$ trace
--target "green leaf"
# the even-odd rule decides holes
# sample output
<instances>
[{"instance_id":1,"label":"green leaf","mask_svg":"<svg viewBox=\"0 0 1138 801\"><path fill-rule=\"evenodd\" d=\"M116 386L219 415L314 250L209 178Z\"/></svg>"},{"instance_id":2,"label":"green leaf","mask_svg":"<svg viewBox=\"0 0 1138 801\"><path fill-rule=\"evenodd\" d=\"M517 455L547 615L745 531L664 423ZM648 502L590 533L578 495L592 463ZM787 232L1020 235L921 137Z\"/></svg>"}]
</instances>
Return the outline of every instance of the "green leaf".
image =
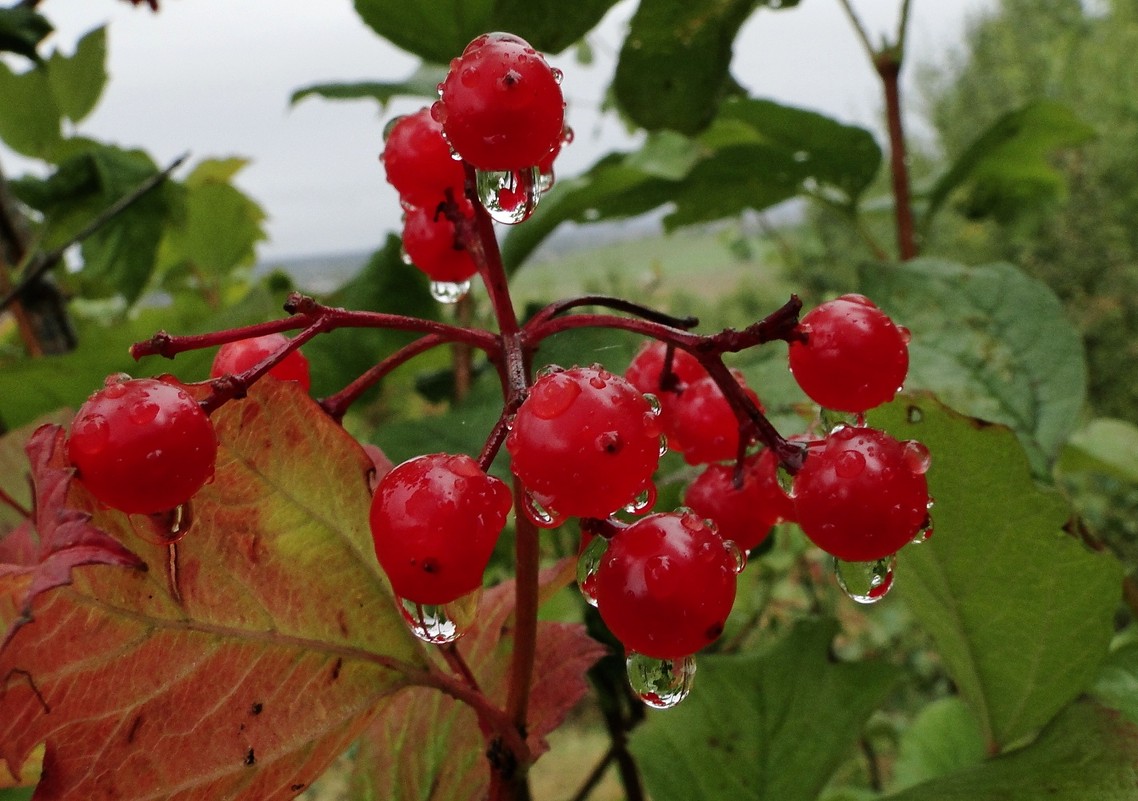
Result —
<instances>
[{"instance_id":1,"label":"green leaf","mask_svg":"<svg viewBox=\"0 0 1138 801\"><path fill-rule=\"evenodd\" d=\"M560 53L576 43L598 24L608 10L616 4L618 0L577 0L567 3L556 0L496 0L492 17L492 26L486 30L507 30L520 36L532 44L538 50L551 53Z\"/></svg>"},{"instance_id":2,"label":"green leaf","mask_svg":"<svg viewBox=\"0 0 1138 801\"><path fill-rule=\"evenodd\" d=\"M892 789L898 791L928 780L955 773L981 763L986 756L984 739L976 719L969 707L957 697L940 699L924 707L902 737L896 762L894 763Z\"/></svg>"},{"instance_id":3,"label":"green leaf","mask_svg":"<svg viewBox=\"0 0 1138 801\"><path fill-rule=\"evenodd\" d=\"M1130 642L1112 651L1103 664L1090 693L1096 700L1124 714L1131 723L1138 724L1138 642Z\"/></svg>"},{"instance_id":4,"label":"green leaf","mask_svg":"<svg viewBox=\"0 0 1138 801\"><path fill-rule=\"evenodd\" d=\"M1036 485L1025 453L1010 430L952 412L933 398L904 397L869 414L871 424L888 430L895 438L921 440L933 455L928 487L937 504L931 512L936 534L928 542L901 550L898 560L896 587L921 625L930 633L952 679L980 722L987 746L994 753L1035 732L1091 683L1108 649L1123 571L1110 554L1088 552L1079 541L1063 530L1072 512L1061 494Z\"/></svg>"},{"instance_id":5,"label":"green leaf","mask_svg":"<svg viewBox=\"0 0 1138 801\"><path fill-rule=\"evenodd\" d=\"M700 657L693 694L673 710L653 713L633 734L629 745L642 770L647 787L655 801L706 799L813 801L850 750L864 724L898 679L898 670L880 662L835 663L829 659L829 646L839 627L835 621L800 620L788 635L764 652L735 656Z\"/></svg>"},{"instance_id":6,"label":"green leaf","mask_svg":"<svg viewBox=\"0 0 1138 801\"><path fill-rule=\"evenodd\" d=\"M666 128L694 135L710 124L723 97L733 86L728 74L734 40L741 26L759 3L754 0L641 0L621 50L612 87L620 107L639 126L653 131ZM796 0L778 6L789 7L798 4Z\"/></svg>"},{"instance_id":7,"label":"green leaf","mask_svg":"<svg viewBox=\"0 0 1138 801\"><path fill-rule=\"evenodd\" d=\"M47 74L56 103L62 115L76 123L87 117L97 104L107 81L106 60L106 26L92 30L80 39L72 56L68 57L56 51L47 62Z\"/></svg>"},{"instance_id":8,"label":"green leaf","mask_svg":"<svg viewBox=\"0 0 1138 801\"><path fill-rule=\"evenodd\" d=\"M1069 108L1057 102L1040 100L1003 116L969 145L950 168L937 180L930 193L922 225L927 229L936 213L957 190L970 189L970 195L965 204L965 214L972 218L992 215L1004 220L1032 205L1061 194L1065 185L1065 177L1050 162L1050 156L1058 149L1080 145L1095 136L1095 130L1080 120Z\"/></svg>"},{"instance_id":9,"label":"green leaf","mask_svg":"<svg viewBox=\"0 0 1138 801\"><path fill-rule=\"evenodd\" d=\"M1091 421L1072 435L1061 455L1058 466L1060 470L1067 473L1087 471L1099 473L1138 485L1138 427L1128 421L1105 418L1098 418Z\"/></svg>"},{"instance_id":10,"label":"green leaf","mask_svg":"<svg viewBox=\"0 0 1138 801\"><path fill-rule=\"evenodd\" d=\"M1108 710L1086 703L1077 703L1068 708L1051 723L1031 745L972 768L921 784L898 794L887 796L888 801L1081 801L1132 801L1138 781L1138 728Z\"/></svg>"},{"instance_id":11,"label":"green leaf","mask_svg":"<svg viewBox=\"0 0 1138 801\"><path fill-rule=\"evenodd\" d=\"M0 60L0 108L3 112L0 116L0 138L13 150L23 155L35 158L48 159L61 137L60 112L53 95L45 66L40 65L23 73L16 73L4 62Z\"/></svg>"},{"instance_id":12,"label":"green leaf","mask_svg":"<svg viewBox=\"0 0 1138 801\"><path fill-rule=\"evenodd\" d=\"M295 105L307 97L316 96L329 100L348 100L371 99L376 101L382 111L393 98L406 96L430 98L432 101L437 98L437 85L445 79L447 72L445 68L427 64L422 64L405 80L394 82L377 82L333 83L315 84L296 90L290 98L290 104Z\"/></svg>"},{"instance_id":13,"label":"green leaf","mask_svg":"<svg viewBox=\"0 0 1138 801\"><path fill-rule=\"evenodd\" d=\"M53 31L52 25L41 15L32 8L21 5L15 7L0 9L0 51L14 52L35 61L39 61L37 50L38 44Z\"/></svg>"},{"instance_id":14,"label":"green leaf","mask_svg":"<svg viewBox=\"0 0 1138 801\"><path fill-rule=\"evenodd\" d=\"M860 289L912 332L908 389L930 389L948 405L966 414L1012 427L1020 437L1036 471L1043 476L1077 423L1086 395L1086 368L1082 340L1050 288L1004 262L974 267L930 259L918 259L899 265L868 265L861 269Z\"/></svg>"},{"instance_id":15,"label":"green leaf","mask_svg":"<svg viewBox=\"0 0 1138 801\"><path fill-rule=\"evenodd\" d=\"M259 205L231 183L230 179L246 163L240 159L228 159L220 161L206 160L186 179L179 219L169 230L163 243L163 260L171 264L187 264L191 270L218 279L224 278L237 267L252 265L256 259L256 244L267 237L263 226L266 216Z\"/></svg>"}]
</instances>

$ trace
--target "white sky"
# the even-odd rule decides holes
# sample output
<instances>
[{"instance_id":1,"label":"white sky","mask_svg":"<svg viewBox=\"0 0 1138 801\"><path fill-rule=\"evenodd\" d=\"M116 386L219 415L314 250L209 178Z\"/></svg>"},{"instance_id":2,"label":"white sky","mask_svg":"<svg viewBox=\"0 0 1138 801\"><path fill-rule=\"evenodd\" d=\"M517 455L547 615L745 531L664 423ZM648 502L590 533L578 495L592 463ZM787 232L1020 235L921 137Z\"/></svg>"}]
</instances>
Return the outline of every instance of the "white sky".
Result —
<instances>
[{"instance_id":1,"label":"white sky","mask_svg":"<svg viewBox=\"0 0 1138 801\"><path fill-rule=\"evenodd\" d=\"M109 21L110 82L99 106L80 128L83 133L123 145L147 149L162 164L189 149L195 158L243 156L253 161L237 180L268 212L270 240L260 250L266 258L370 249L399 226L399 205L377 162L384 119L421 106L420 102L395 106L379 117L375 103L307 100L291 110L287 101L293 90L316 82L401 79L417 62L378 37L358 19L349 0L161 0L161 13L111 0L45 0L40 8L58 29L51 44L69 53L82 32ZM879 85L837 0L802 0L798 8L778 12L758 11L747 24L736 47L733 74L756 95L815 110L878 130ZM612 62L636 3L626 0L614 8L591 38L597 59L587 70L568 57L550 59L564 70L569 120L577 136L557 162L560 175L578 173L607 151L633 144L614 116L600 117L595 109L611 77ZM993 6L996 0L913 0L907 78L911 79L915 63L939 60L960 38L967 18ZM876 41L894 35L900 0L854 0L854 5ZM16 174L26 165L3 151L5 171Z\"/></svg>"}]
</instances>

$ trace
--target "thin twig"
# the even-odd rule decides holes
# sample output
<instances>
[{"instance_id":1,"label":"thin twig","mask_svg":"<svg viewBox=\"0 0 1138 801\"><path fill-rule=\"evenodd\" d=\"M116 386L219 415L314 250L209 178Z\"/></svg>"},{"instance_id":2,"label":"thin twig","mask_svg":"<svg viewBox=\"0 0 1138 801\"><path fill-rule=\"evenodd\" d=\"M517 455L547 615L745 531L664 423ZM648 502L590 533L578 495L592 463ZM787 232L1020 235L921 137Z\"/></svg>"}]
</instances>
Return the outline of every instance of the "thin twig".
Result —
<instances>
[{"instance_id":1,"label":"thin twig","mask_svg":"<svg viewBox=\"0 0 1138 801\"><path fill-rule=\"evenodd\" d=\"M845 11L861 42L863 47L871 61L875 59L877 52L870 41L867 30L860 20L852 6L850 0L837 0Z\"/></svg>"},{"instance_id":2,"label":"thin twig","mask_svg":"<svg viewBox=\"0 0 1138 801\"><path fill-rule=\"evenodd\" d=\"M50 251L38 253L28 259L21 279L17 285L0 299L0 311L4 310L45 273L60 263L66 251L73 246L82 242L131 206L147 193L167 179L188 157L187 153L180 156L163 170L148 177L128 193L117 200L97 215L81 230L65 243Z\"/></svg>"},{"instance_id":3,"label":"thin twig","mask_svg":"<svg viewBox=\"0 0 1138 801\"><path fill-rule=\"evenodd\" d=\"M569 801L586 801L596 787L602 779L609 766L615 758L615 752L614 747L610 747L590 772L579 789L572 797Z\"/></svg>"}]
</instances>

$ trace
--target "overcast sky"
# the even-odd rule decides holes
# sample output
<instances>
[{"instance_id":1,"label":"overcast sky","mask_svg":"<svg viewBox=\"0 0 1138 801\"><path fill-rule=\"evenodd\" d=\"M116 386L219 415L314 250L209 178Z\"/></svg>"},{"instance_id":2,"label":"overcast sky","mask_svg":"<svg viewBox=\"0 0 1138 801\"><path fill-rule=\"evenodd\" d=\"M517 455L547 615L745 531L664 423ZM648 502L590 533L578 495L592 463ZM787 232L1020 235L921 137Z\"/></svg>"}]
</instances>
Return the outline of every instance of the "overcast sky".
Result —
<instances>
[{"instance_id":1,"label":"overcast sky","mask_svg":"<svg viewBox=\"0 0 1138 801\"><path fill-rule=\"evenodd\" d=\"M96 111L82 125L81 132L126 146L144 147L163 163L189 149L195 158L237 155L253 160L237 181L268 211L270 240L260 251L265 258L370 249L399 224L399 205L377 161L384 119L422 104L398 105L381 117L374 103L307 100L290 110L288 100L292 90L315 82L400 79L413 69L417 61L379 38L358 19L349 0L161 0L161 13L111 0L43 0L41 10L58 29L50 44L69 52L79 35L109 21L109 87ZM802 0L798 8L777 12L761 10L748 22L736 47L733 73L753 94L816 110L878 130L880 103L878 82L836 0ZM576 138L558 161L562 176L581 171L607 151L633 145L613 116L601 117L595 110L612 73L612 61L635 2L617 4L590 39L598 59L586 70L568 57L551 59L567 73L563 85ZM914 0L911 21L909 80L915 63L940 60L959 41L967 18L993 6L995 0ZM853 0L856 9L876 40L894 35L900 0ZM9 172L19 172L22 164L5 152L4 165Z\"/></svg>"}]
</instances>

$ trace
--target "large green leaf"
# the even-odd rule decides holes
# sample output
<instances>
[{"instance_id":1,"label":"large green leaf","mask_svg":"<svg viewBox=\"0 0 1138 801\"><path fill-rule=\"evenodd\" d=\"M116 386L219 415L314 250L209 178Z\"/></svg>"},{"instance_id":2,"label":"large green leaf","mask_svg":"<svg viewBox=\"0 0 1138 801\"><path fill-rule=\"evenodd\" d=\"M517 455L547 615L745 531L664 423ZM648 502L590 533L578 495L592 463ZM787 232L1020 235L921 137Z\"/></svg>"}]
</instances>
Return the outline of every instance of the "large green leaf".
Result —
<instances>
[{"instance_id":1,"label":"large green leaf","mask_svg":"<svg viewBox=\"0 0 1138 801\"><path fill-rule=\"evenodd\" d=\"M99 99L107 81L106 60L106 27L99 27L85 34L78 42L74 53L70 58L56 51L47 62L47 73L53 95L61 114L74 123L81 121L93 110Z\"/></svg>"},{"instance_id":2,"label":"large green leaf","mask_svg":"<svg viewBox=\"0 0 1138 801\"><path fill-rule=\"evenodd\" d=\"M387 82L372 81L348 83L332 83L314 84L297 90L290 96L290 104L294 105L311 95L330 100L348 100L371 99L377 101L382 111L393 98L402 96L427 97L433 101L437 96L437 85L445 79L447 72L445 68L422 63L409 77L401 81Z\"/></svg>"},{"instance_id":3,"label":"large green leaf","mask_svg":"<svg viewBox=\"0 0 1138 801\"><path fill-rule=\"evenodd\" d=\"M986 756L984 739L975 716L967 705L956 696L937 700L925 706L902 736L896 761L893 767L893 781L890 789L897 791L936 778L969 768L982 762Z\"/></svg>"},{"instance_id":4,"label":"large green leaf","mask_svg":"<svg viewBox=\"0 0 1138 801\"><path fill-rule=\"evenodd\" d=\"M936 533L928 542L903 549L898 557L897 590L935 642L950 675L979 720L990 752L1000 750L1035 732L1090 684L1107 652L1123 575L1119 563L1110 554L1090 552L1063 529L1072 512L1062 496L1035 483L1025 454L1010 430L954 413L932 398L904 397L870 414L870 421L900 438L923 441L933 456L928 489L937 502L932 514Z\"/></svg>"},{"instance_id":5,"label":"large green leaf","mask_svg":"<svg viewBox=\"0 0 1138 801\"><path fill-rule=\"evenodd\" d=\"M17 153L36 158L49 158L61 136L60 111L55 101L45 67L41 65L22 73L16 73L4 62L0 61L0 122L0 139Z\"/></svg>"},{"instance_id":6,"label":"large green leaf","mask_svg":"<svg viewBox=\"0 0 1138 801\"><path fill-rule=\"evenodd\" d=\"M1059 463L1060 469L1065 472L1075 472L1084 471L1100 473L1138 485L1138 427L1128 421L1105 418L1095 418L1073 434L1063 451Z\"/></svg>"},{"instance_id":7,"label":"large green leaf","mask_svg":"<svg viewBox=\"0 0 1138 801\"><path fill-rule=\"evenodd\" d=\"M0 50L17 53L35 61L39 60L37 45L54 30L48 20L30 7L21 5L0 10Z\"/></svg>"},{"instance_id":8,"label":"large green leaf","mask_svg":"<svg viewBox=\"0 0 1138 801\"><path fill-rule=\"evenodd\" d=\"M1067 107L1054 101L1040 100L1002 116L967 148L937 181L930 192L923 223L926 228L937 212L956 191L969 188L970 194L965 204L965 213L971 217L993 216L1007 218L1042 200L1062 193L1065 178L1049 161L1054 150L1081 144L1094 136L1094 129L1083 122Z\"/></svg>"},{"instance_id":9,"label":"large green leaf","mask_svg":"<svg viewBox=\"0 0 1138 801\"><path fill-rule=\"evenodd\" d=\"M701 657L692 695L672 711L651 713L646 723L635 731L629 743L655 801L706 799L813 801L848 753L870 714L883 700L899 676L896 669L880 662L836 663L829 658L829 646L839 627L834 621L803 620L790 633L764 652L735 656Z\"/></svg>"},{"instance_id":10,"label":"large green leaf","mask_svg":"<svg viewBox=\"0 0 1138 801\"><path fill-rule=\"evenodd\" d=\"M921 784L886 798L890 801L1077 801L1133 801L1138 780L1138 728L1112 712L1092 704L1078 703L1068 708L1052 722L1030 746L966 770Z\"/></svg>"},{"instance_id":11,"label":"large green leaf","mask_svg":"<svg viewBox=\"0 0 1138 801\"><path fill-rule=\"evenodd\" d=\"M1138 642L1130 642L1113 650L1102 666L1099 674L1091 690L1091 694L1100 702L1121 712L1134 724L1138 724Z\"/></svg>"},{"instance_id":12,"label":"large green leaf","mask_svg":"<svg viewBox=\"0 0 1138 801\"><path fill-rule=\"evenodd\" d=\"M649 130L670 129L693 135L705 128L714 118L718 105L732 85L728 72L735 38L741 26L757 5L776 5L758 0L641 0L620 53L613 84L616 98L623 111L638 125ZM797 0L777 5L786 8L797 4Z\"/></svg>"},{"instance_id":13,"label":"large green leaf","mask_svg":"<svg viewBox=\"0 0 1138 801\"><path fill-rule=\"evenodd\" d=\"M356 12L374 31L399 47L437 64L445 64L459 55L472 39L488 31L507 30L524 38L540 51L559 52L574 43L595 26L616 0L586 0L570 3L545 0L440 0L430 3L418 3L401 0L355 0Z\"/></svg>"},{"instance_id":14,"label":"large green leaf","mask_svg":"<svg viewBox=\"0 0 1138 801\"><path fill-rule=\"evenodd\" d=\"M546 237L563 222L583 223L634 216L671 203L675 206L663 219L667 229L734 216L746 210L762 210L797 195L808 187L840 205L852 205L880 168L881 152L871 134L860 127L843 125L825 116L765 100L732 98L722 104L714 124L695 139L668 130L651 133L640 150L631 153L607 155L582 176L556 184L525 225L512 228L503 245L503 257L512 269L521 264Z\"/></svg>"},{"instance_id":15,"label":"large green leaf","mask_svg":"<svg viewBox=\"0 0 1138 801\"><path fill-rule=\"evenodd\" d=\"M922 258L899 265L868 265L861 270L861 290L912 332L908 389L931 389L951 407L976 417L1008 425L1018 433L1036 471L1043 475L1078 422L1086 394L1086 369L1082 341L1051 290L1012 265L1000 263L974 267Z\"/></svg>"}]
</instances>

